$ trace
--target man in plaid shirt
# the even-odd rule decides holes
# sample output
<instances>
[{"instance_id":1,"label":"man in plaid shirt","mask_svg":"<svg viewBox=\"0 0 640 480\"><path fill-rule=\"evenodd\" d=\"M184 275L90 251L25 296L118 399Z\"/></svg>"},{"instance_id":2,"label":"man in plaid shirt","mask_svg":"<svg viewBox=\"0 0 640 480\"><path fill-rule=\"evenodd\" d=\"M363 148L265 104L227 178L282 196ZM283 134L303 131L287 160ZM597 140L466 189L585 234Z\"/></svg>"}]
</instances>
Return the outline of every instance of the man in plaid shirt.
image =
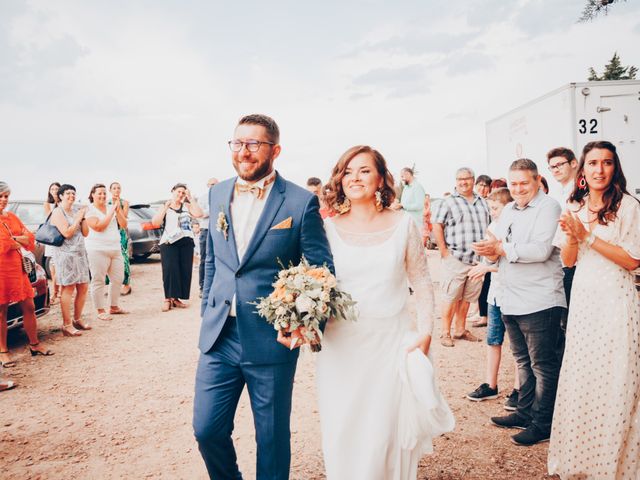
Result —
<instances>
[{"instance_id":1,"label":"man in plaid shirt","mask_svg":"<svg viewBox=\"0 0 640 480\"><path fill-rule=\"evenodd\" d=\"M471 169L466 167L456 170L456 192L442 200L433 214L433 231L442 258L443 276L442 285L444 300L442 316L442 324L441 345L449 347L454 347L451 331L452 322L455 316L453 338L471 341L481 341L466 329L466 318L470 303L478 300L482 285L482 281L472 281L466 276L472 266L477 263L478 259L470 244L483 240L490 220L489 210L486 201L473 191L475 175Z\"/></svg>"}]
</instances>

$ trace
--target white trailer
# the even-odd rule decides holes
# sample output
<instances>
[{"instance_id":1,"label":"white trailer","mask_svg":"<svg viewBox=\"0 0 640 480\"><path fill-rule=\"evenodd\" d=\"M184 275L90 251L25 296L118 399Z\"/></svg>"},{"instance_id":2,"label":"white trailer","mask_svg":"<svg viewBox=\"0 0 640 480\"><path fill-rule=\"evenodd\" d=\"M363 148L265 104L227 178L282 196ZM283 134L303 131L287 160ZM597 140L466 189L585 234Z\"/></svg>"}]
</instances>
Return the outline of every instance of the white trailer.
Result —
<instances>
[{"instance_id":1,"label":"white trailer","mask_svg":"<svg viewBox=\"0 0 640 480\"><path fill-rule=\"evenodd\" d=\"M616 146L627 181L627 188L630 193L640 196L640 80L622 80L576 83L570 83L486 123L488 172L491 177L506 177L510 163L519 158L530 158L536 162L542 175L547 178L550 188L550 194L561 199L560 187L547 169L546 153L553 148L562 146L572 149L579 160L582 149L586 143L598 140L608 140Z\"/></svg>"}]
</instances>

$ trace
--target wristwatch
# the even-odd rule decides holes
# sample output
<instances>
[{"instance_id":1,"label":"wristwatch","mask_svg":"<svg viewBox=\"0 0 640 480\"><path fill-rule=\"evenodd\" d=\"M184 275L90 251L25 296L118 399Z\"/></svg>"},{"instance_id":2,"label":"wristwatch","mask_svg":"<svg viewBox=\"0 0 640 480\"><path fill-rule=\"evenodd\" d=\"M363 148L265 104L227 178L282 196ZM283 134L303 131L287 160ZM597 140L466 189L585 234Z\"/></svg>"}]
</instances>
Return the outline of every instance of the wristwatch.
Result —
<instances>
[{"instance_id":1,"label":"wristwatch","mask_svg":"<svg viewBox=\"0 0 640 480\"><path fill-rule=\"evenodd\" d=\"M586 243L588 247L591 247L595 241L596 239L596 237L592 231L587 237L586 239Z\"/></svg>"}]
</instances>

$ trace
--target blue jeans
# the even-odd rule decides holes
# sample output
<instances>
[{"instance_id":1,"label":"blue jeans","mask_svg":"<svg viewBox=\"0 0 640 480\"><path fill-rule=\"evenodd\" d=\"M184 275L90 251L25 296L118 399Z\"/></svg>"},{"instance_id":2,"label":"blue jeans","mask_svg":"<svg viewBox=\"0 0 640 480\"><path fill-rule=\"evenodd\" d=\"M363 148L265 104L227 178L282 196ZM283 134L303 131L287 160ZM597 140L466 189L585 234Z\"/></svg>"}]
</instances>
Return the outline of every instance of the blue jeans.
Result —
<instances>
[{"instance_id":1,"label":"blue jeans","mask_svg":"<svg viewBox=\"0 0 640 480\"><path fill-rule=\"evenodd\" d=\"M488 306L488 318L486 344L492 346L500 346L503 344L505 331L505 326L502 317L500 307L489 303Z\"/></svg>"},{"instance_id":2,"label":"blue jeans","mask_svg":"<svg viewBox=\"0 0 640 480\"><path fill-rule=\"evenodd\" d=\"M236 454L231 436L234 425L234 418L239 398L246 384L247 385L256 433L257 451L256 479L261 480L285 480L289 479L290 459L290 419L293 383L297 362L266 365L240 362L241 349L235 317L229 317L213 348L209 352L200 355L196 376L193 425L195 436L210 478L221 479L242 479L237 463Z\"/></svg>"},{"instance_id":3,"label":"blue jeans","mask_svg":"<svg viewBox=\"0 0 640 480\"><path fill-rule=\"evenodd\" d=\"M535 426L545 434L550 433L559 374L560 364L556 348L561 316L565 309L561 307L554 307L525 315L502 315L509 336L512 352L516 360L520 385L519 399L516 413L521 417Z\"/></svg>"}]
</instances>

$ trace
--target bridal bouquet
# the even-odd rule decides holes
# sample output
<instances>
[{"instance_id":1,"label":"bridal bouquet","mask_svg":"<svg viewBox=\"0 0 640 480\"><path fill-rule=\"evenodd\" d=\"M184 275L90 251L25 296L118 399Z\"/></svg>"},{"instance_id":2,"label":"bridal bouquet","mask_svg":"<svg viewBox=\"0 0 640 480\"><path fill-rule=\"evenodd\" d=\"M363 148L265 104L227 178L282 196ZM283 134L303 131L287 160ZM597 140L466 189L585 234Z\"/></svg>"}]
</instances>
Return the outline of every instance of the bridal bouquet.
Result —
<instances>
[{"instance_id":1,"label":"bridal bouquet","mask_svg":"<svg viewBox=\"0 0 640 480\"><path fill-rule=\"evenodd\" d=\"M331 319L356 321L355 303L350 295L338 289L335 277L326 266L320 267L310 265L303 255L300 265L294 266L290 263L289 268L283 267L273 285L274 290L268 297L258 298L259 302L253 304L257 306L257 313L273 325L275 330L281 331L287 336L297 331L298 335L292 340L291 349L295 347L299 340L310 344L312 351L317 352L321 350L320 342L322 338L321 323Z\"/></svg>"}]
</instances>

